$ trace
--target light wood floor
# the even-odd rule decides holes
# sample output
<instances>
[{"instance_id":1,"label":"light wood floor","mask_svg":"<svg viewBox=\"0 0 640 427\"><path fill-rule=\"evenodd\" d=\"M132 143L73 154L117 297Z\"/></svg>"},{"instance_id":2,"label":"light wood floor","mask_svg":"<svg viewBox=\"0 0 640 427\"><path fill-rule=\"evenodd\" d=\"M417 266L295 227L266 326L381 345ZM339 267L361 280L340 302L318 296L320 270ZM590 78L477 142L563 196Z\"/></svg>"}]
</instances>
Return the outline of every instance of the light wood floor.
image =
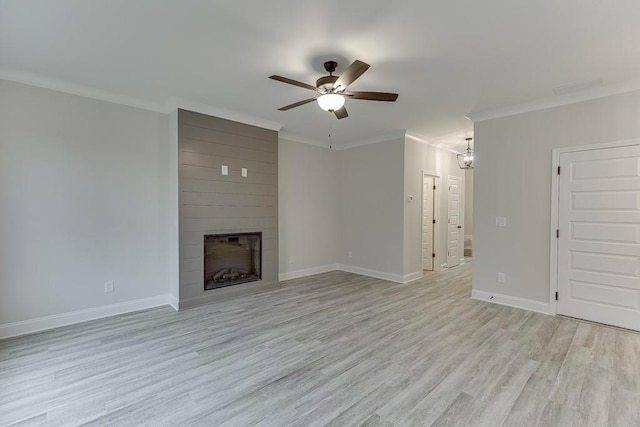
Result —
<instances>
[{"instance_id":1,"label":"light wood floor","mask_svg":"<svg viewBox=\"0 0 640 427\"><path fill-rule=\"evenodd\" d=\"M569 425L640 425L640 334L470 300L470 265L442 273L434 273L404 286L339 271L283 283L280 289L180 312L162 308L82 324L0 342L0 425L19 423L26 425L193 425L224 426L399 425L485 425L490 426Z\"/></svg>"}]
</instances>

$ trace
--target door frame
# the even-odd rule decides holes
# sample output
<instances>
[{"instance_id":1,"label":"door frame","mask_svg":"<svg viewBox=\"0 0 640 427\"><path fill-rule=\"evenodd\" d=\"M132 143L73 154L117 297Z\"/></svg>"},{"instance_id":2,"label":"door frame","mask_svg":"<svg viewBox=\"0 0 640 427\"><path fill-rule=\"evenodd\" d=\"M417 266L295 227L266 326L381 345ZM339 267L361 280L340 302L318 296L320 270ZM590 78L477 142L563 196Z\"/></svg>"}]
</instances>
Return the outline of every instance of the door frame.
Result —
<instances>
[{"instance_id":1,"label":"door frame","mask_svg":"<svg viewBox=\"0 0 640 427\"><path fill-rule=\"evenodd\" d=\"M560 148L556 148L552 150L551 187L551 217L549 233L550 249L550 274L549 305L549 314L553 315L557 315L557 303L555 298L555 294L558 290L558 240L556 236L556 232L559 228L559 200L560 194L558 169L560 162L560 155L566 153L614 148L640 145L640 139L632 139L606 143L593 144Z\"/></svg>"},{"instance_id":2,"label":"door frame","mask_svg":"<svg viewBox=\"0 0 640 427\"><path fill-rule=\"evenodd\" d=\"M446 204L447 208L447 230L445 243L447 255L445 259L447 265L447 269L459 266L464 264L464 233L463 222L461 226L461 220L464 221L464 209L465 211L463 196L464 198L464 178L454 175L449 174L447 177L447 200ZM458 194L458 224L457 231L458 255L457 257L458 263L453 266L449 266L448 260L449 246L450 241L449 237L450 233L449 212L449 195L452 178L459 181ZM460 257L460 249L462 249L462 257Z\"/></svg>"},{"instance_id":3,"label":"door frame","mask_svg":"<svg viewBox=\"0 0 640 427\"><path fill-rule=\"evenodd\" d=\"M425 178L429 178L433 180L433 185L436 188L431 190L433 194L432 212L432 216L435 221L436 217L436 207L435 209L437 187L436 182L436 177L423 171L421 179L421 218L421 261L422 271L425 271L424 258L424 239L423 241L425 223L424 222L424 212L425 208L424 201L424 182ZM431 223L432 229L431 235L432 239L431 247L432 249L432 253L436 253L435 223ZM432 271L436 271L436 260L434 256L432 259Z\"/></svg>"},{"instance_id":4,"label":"door frame","mask_svg":"<svg viewBox=\"0 0 640 427\"><path fill-rule=\"evenodd\" d=\"M424 223L424 202L423 185L425 176L433 178L436 189L434 192L433 210L433 218L437 221L433 228L433 250L437 256L434 259L433 271L443 271L440 260L442 256L440 249L440 235L438 226L440 222L438 213L441 188L441 176L434 172L426 170L422 170L420 175L421 201L420 222L421 226L420 233L421 237L420 242L420 250L421 266L423 266L423 241L422 239Z\"/></svg>"}]
</instances>

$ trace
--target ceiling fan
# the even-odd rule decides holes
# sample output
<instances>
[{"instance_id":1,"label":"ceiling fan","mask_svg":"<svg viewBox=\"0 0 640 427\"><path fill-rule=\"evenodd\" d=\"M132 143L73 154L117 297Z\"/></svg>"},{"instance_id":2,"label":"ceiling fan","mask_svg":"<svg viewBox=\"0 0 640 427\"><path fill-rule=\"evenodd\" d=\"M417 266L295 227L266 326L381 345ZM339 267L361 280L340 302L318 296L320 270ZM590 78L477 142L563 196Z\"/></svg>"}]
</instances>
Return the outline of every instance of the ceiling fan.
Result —
<instances>
[{"instance_id":1,"label":"ceiling fan","mask_svg":"<svg viewBox=\"0 0 640 427\"><path fill-rule=\"evenodd\" d=\"M338 67L338 63L334 61L328 61L324 63L324 68L329 74L318 79L315 86L277 75L270 76L268 78L297 86L317 92L317 96L282 107L277 110L284 111L316 101L321 108L326 111L333 112L339 120L349 116L344 106L346 98L353 99L377 101L395 102L398 97L397 93L351 91L347 91L348 86L361 76L371 66L361 61L356 60L339 76L332 75Z\"/></svg>"}]
</instances>

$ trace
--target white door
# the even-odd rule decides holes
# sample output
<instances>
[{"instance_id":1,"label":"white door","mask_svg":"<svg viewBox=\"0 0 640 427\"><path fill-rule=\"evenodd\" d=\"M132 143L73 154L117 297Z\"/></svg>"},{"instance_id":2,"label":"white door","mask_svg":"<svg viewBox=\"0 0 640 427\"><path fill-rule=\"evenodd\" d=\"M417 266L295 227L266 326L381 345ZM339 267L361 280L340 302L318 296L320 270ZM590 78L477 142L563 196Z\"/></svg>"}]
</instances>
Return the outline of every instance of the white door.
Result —
<instances>
[{"instance_id":1,"label":"white door","mask_svg":"<svg viewBox=\"0 0 640 427\"><path fill-rule=\"evenodd\" d=\"M433 248L434 242L434 178L425 174L423 177L423 187L422 192L423 196L422 207L422 236L423 270L428 270L432 271L434 268L434 260L433 256L434 252Z\"/></svg>"},{"instance_id":2,"label":"white door","mask_svg":"<svg viewBox=\"0 0 640 427\"><path fill-rule=\"evenodd\" d=\"M447 265L448 268L459 265L461 256L463 253L463 248L461 244L460 205L460 186L461 181L459 177L453 176L449 176L448 199L448 241L447 250L448 248Z\"/></svg>"},{"instance_id":3,"label":"white door","mask_svg":"<svg viewBox=\"0 0 640 427\"><path fill-rule=\"evenodd\" d=\"M561 154L559 183L558 294L557 310L560 314L640 331L640 146L625 147L591 150Z\"/></svg>"}]
</instances>

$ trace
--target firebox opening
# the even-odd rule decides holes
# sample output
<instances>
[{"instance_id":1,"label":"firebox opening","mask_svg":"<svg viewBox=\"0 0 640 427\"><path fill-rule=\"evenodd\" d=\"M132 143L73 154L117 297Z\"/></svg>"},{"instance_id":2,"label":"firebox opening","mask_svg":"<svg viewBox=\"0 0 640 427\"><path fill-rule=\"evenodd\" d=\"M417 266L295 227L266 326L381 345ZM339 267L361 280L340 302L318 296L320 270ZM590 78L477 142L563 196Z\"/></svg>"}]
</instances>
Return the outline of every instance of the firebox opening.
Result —
<instances>
[{"instance_id":1,"label":"firebox opening","mask_svg":"<svg viewBox=\"0 0 640 427\"><path fill-rule=\"evenodd\" d=\"M249 233L204 235L204 289L208 290L260 280L262 276L261 267L262 232Z\"/></svg>"}]
</instances>

